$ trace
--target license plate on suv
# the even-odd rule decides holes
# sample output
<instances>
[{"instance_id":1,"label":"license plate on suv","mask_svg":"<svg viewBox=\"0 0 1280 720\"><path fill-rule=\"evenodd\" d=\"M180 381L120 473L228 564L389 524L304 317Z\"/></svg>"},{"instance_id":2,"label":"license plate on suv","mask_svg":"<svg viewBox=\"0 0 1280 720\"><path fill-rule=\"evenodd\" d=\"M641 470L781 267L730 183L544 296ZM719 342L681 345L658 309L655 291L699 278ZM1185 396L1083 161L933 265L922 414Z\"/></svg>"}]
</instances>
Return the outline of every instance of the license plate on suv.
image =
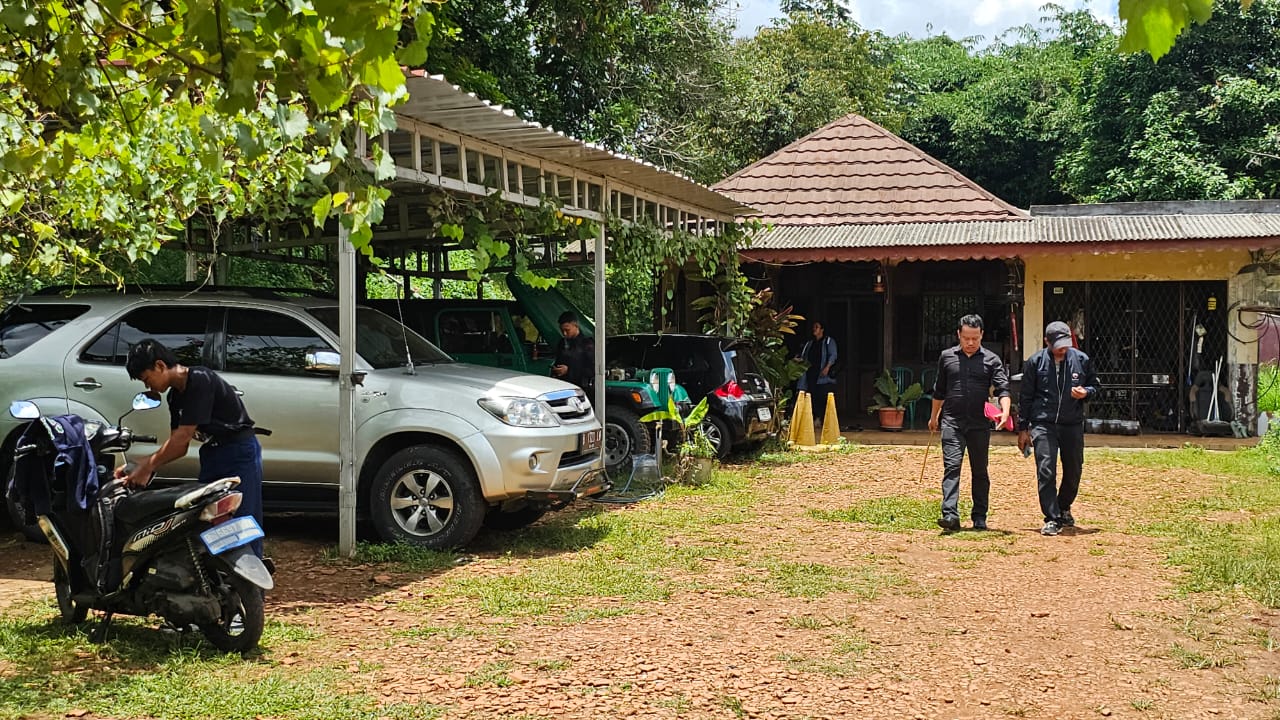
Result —
<instances>
[{"instance_id":1,"label":"license plate on suv","mask_svg":"<svg viewBox=\"0 0 1280 720\"><path fill-rule=\"evenodd\" d=\"M578 448L580 452L586 452L599 449L602 441L602 429L595 429L584 432L579 435Z\"/></svg>"}]
</instances>

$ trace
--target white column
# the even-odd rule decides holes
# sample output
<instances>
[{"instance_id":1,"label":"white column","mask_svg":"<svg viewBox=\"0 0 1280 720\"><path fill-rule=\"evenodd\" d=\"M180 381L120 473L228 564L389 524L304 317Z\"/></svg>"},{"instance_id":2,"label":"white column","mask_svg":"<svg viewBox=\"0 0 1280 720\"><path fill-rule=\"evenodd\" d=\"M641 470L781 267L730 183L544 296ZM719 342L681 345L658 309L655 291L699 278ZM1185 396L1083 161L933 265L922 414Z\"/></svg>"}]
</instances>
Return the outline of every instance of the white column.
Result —
<instances>
[{"instance_id":1,"label":"white column","mask_svg":"<svg viewBox=\"0 0 1280 720\"><path fill-rule=\"evenodd\" d=\"M606 419L605 398L606 329L607 325L606 310L606 271L605 267L607 223L602 217L596 242L594 264L595 369L593 408L603 428ZM609 195L609 183L605 182L602 189L602 197L605 204L600 210L607 218L607 199ZM600 466L603 471L605 464L605 455L602 441L602 450L600 454Z\"/></svg>"}]
</instances>

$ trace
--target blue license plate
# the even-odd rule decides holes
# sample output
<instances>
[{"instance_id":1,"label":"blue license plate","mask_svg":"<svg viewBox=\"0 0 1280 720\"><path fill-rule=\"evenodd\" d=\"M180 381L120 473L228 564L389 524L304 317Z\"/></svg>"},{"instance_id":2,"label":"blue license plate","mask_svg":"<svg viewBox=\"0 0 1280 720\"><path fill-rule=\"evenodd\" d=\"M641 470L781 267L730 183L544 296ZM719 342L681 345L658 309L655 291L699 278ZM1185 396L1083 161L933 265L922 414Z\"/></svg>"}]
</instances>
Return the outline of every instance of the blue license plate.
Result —
<instances>
[{"instance_id":1,"label":"blue license plate","mask_svg":"<svg viewBox=\"0 0 1280 720\"><path fill-rule=\"evenodd\" d=\"M199 536L211 554L216 555L247 544L263 537L264 533L253 516L243 516L203 531Z\"/></svg>"}]
</instances>

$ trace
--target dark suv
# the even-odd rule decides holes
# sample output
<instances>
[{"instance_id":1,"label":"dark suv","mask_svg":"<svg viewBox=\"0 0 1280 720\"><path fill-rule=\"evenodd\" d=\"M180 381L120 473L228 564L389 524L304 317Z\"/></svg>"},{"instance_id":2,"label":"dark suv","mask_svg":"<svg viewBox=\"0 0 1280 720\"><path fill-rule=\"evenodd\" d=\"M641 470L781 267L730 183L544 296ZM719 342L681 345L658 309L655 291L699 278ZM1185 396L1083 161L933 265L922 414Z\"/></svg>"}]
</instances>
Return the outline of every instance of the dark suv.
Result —
<instances>
[{"instance_id":1,"label":"dark suv","mask_svg":"<svg viewBox=\"0 0 1280 720\"><path fill-rule=\"evenodd\" d=\"M677 382L685 388L694 403L706 396L709 406L704 428L720 456L725 457L733 447L765 440L778 431L777 403L771 387L760 374L754 360L743 341L716 336L685 334L658 334L648 333L607 337L606 351L609 368L641 367L645 368L666 367L673 369Z\"/></svg>"}]
</instances>

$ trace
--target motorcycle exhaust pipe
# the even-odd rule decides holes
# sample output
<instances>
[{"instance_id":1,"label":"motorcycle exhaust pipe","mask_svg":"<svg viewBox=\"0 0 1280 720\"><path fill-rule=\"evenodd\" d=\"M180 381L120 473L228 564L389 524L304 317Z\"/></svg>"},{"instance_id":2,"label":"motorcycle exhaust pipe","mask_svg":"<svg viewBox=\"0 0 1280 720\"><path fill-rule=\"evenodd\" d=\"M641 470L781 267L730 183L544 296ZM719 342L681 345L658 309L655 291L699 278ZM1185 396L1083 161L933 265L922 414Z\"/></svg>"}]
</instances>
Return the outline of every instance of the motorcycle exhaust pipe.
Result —
<instances>
[{"instance_id":1,"label":"motorcycle exhaust pipe","mask_svg":"<svg viewBox=\"0 0 1280 720\"><path fill-rule=\"evenodd\" d=\"M37 523L49 542L50 546L53 550L56 557L66 571L70 573L70 553L68 545L57 528L46 516L41 515L37 517Z\"/></svg>"}]
</instances>

